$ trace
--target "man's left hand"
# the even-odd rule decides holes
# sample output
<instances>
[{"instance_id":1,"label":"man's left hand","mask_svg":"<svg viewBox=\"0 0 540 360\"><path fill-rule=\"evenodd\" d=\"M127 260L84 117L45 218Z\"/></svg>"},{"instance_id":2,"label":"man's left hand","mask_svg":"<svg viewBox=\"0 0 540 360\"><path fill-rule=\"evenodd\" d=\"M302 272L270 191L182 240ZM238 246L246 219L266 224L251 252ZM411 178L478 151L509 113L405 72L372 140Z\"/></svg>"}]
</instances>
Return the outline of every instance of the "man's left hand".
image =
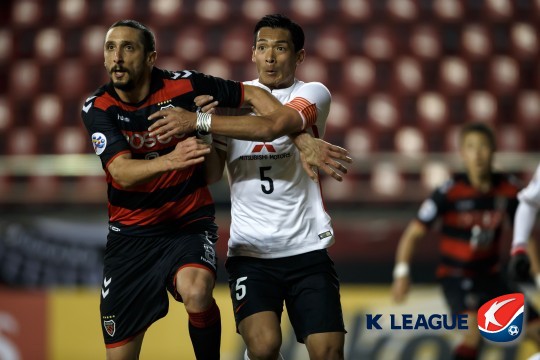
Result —
<instances>
[{"instance_id":1,"label":"man's left hand","mask_svg":"<svg viewBox=\"0 0 540 360\"><path fill-rule=\"evenodd\" d=\"M191 133L196 130L196 114L179 107L174 107L170 108L166 108L156 112L149 116L148 120L152 121L158 119L148 127L150 137L156 136L161 140L165 140L175 135L180 135L188 133Z\"/></svg>"}]
</instances>

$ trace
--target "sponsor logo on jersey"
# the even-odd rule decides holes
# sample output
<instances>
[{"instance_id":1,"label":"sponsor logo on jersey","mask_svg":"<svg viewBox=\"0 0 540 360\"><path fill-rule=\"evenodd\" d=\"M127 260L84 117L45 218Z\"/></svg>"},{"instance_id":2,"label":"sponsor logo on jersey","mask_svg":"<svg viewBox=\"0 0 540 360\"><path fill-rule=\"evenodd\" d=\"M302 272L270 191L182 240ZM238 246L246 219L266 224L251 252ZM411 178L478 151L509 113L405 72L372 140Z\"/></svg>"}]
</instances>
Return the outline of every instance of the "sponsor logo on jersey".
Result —
<instances>
[{"instance_id":1,"label":"sponsor logo on jersey","mask_svg":"<svg viewBox=\"0 0 540 360\"><path fill-rule=\"evenodd\" d=\"M148 149L152 148L158 144L167 144L174 140L178 140L183 138L187 135L184 134L180 135L174 135L170 137L165 140L162 140L154 136L150 136L148 131L142 132L137 132L123 131L127 141L132 148L136 149L140 149L144 147ZM172 144L175 144L179 141L176 141Z\"/></svg>"},{"instance_id":2,"label":"sponsor logo on jersey","mask_svg":"<svg viewBox=\"0 0 540 360\"><path fill-rule=\"evenodd\" d=\"M93 147L96 154L99 155L103 153L106 147L107 143L107 141L105 135L99 132L95 132L97 133L93 133L91 138Z\"/></svg>"},{"instance_id":3,"label":"sponsor logo on jersey","mask_svg":"<svg viewBox=\"0 0 540 360\"><path fill-rule=\"evenodd\" d=\"M514 293L497 297L487 302L479 308L477 317L478 323L478 327L482 336L486 339L495 342L509 342L517 339L522 332L524 317L524 295L521 293Z\"/></svg>"},{"instance_id":4,"label":"sponsor logo on jersey","mask_svg":"<svg viewBox=\"0 0 540 360\"><path fill-rule=\"evenodd\" d=\"M113 337L115 333L116 328L114 320L104 320L103 323L105 330L109 336Z\"/></svg>"},{"instance_id":5,"label":"sponsor logo on jersey","mask_svg":"<svg viewBox=\"0 0 540 360\"><path fill-rule=\"evenodd\" d=\"M257 144L253 147L252 152L252 153L256 153L260 152L264 149L266 148L267 152L277 152L272 144L262 143L264 144Z\"/></svg>"},{"instance_id":6,"label":"sponsor logo on jersey","mask_svg":"<svg viewBox=\"0 0 540 360\"><path fill-rule=\"evenodd\" d=\"M118 114L117 117L117 118L119 121L128 122L128 123L130 122L130 118L129 117Z\"/></svg>"}]
</instances>

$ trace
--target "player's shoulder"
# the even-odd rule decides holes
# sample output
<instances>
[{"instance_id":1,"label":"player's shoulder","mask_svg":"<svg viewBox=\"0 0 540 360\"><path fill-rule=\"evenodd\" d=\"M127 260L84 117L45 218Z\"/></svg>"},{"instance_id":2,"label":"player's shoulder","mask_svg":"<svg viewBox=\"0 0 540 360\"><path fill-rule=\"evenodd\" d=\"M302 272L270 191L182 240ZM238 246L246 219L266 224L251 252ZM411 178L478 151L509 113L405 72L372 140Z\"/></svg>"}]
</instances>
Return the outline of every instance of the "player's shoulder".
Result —
<instances>
[{"instance_id":1,"label":"player's shoulder","mask_svg":"<svg viewBox=\"0 0 540 360\"><path fill-rule=\"evenodd\" d=\"M523 186L522 182L515 174L509 173L504 173L494 173L493 175L494 183L498 185L499 187L507 189L514 192L518 192Z\"/></svg>"},{"instance_id":2,"label":"player's shoulder","mask_svg":"<svg viewBox=\"0 0 540 360\"><path fill-rule=\"evenodd\" d=\"M158 68L154 68L155 75L164 79L171 80L194 79L192 78L202 77L206 76L206 75L195 70L167 70Z\"/></svg>"},{"instance_id":3,"label":"player's shoulder","mask_svg":"<svg viewBox=\"0 0 540 360\"><path fill-rule=\"evenodd\" d=\"M110 104L114 102L114 100L107 90L107 84L100 87L84 100L82 108L82 113L83 115L87 114L91 114L98 109L102 110L106 110Z\"/></svg>"},{"instance_id":4,"label":"player's shoulder","mask_svg":"<svg viewBox=\"0 0 540 360\"><path fill-rule=\"evenodd\" d=\"M325 85L320 82L305 82L298 80L296 80L292 93L293 97L298 97L310 98L314 99L318 103L331 103L331 93Z\"/></svg>"},{"instance_id":5,"label":"player's shoulder","mask_svg":"<svg viewBox=\"0 0 540 360\"><path fill-rule=\"evenodd\" d=\"M435 191L441 194L448 194L455 186L461 182L463 182L462 174L455 174L446 180L440 185L436 187Z\"/></svg>"},{"instance_id":6,"label":"player's shoulder","mask_svg":"<svg viewBox=\"0 0 540 360\"><path fill-rule=\"evenodd\" d=\"M323 83L315 81L311 82L304 82L300 80L296 80L295 85L297 89L301 89L305 90L316 91L324 92L330 94L329 90Z\"/></svg>"}]
</instances>

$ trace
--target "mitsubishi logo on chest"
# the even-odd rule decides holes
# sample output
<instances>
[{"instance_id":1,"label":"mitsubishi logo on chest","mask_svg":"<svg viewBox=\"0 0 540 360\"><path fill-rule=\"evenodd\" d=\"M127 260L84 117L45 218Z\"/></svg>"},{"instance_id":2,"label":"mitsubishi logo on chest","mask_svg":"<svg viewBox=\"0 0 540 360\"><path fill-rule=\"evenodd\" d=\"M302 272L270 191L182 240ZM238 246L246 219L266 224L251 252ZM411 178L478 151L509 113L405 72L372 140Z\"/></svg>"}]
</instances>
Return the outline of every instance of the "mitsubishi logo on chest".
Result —
<instances>
[{"instance_id":1,"label":"mitsubishi logo on chest","mask_svg":"<svg viewBox=\"0 0 540 360\"><path fill-rule=\"evenodd\" d=\"M252 152L253 153L257 153L261 152L265 147L267 151L267 152L271 152L275 153L276 151L273 145L271 144L264 143L262 144L257 144L253 147Z\"/></svg>"}]
</instances>

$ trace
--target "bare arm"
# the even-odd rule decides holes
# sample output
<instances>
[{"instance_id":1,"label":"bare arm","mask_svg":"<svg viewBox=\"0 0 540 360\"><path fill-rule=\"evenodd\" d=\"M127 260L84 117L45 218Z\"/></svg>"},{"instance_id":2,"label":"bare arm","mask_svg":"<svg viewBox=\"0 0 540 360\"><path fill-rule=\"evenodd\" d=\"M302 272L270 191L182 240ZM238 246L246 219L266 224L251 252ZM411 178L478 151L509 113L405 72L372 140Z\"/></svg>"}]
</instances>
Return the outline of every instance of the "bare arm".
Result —
<instances>
[{"instance_id":1,"label":"bare arm","mask_svg":"<svg viewBox=\"0 0 540 360\"><path fill-rule=\"evenodd\" d=\"M211 152L205 156L205 173L207 184L212 184L219 181L222 178L226 160L226 153L223 151L218 149L214 146L212 146Z\"/></svg>"},{"instance_id":2,"label":"bare arm","mask_svg":"<svg viewBox=\"0 0 540 360\"><path fill-rule=\"evenodd\" d=\"M108 170L115 182L123 188L128 188L148 182L166 172L174 170L180 170L204 162L204 155L210 153L210 146L204 144L200 141L192 137L178 143L173 151L165 155L150 160L136 159L132 159L131 153L122 154L116 157L108 166Z\"/></svg>"},{"instance_id":3,"label":"bare arm","mask_svg":"<svg viewBox=\"0 0 540 360\"><path fill-rule=\"evenodd\" d=\"M402 235L399 242L396 254L396 266L394 269L394 278L392 288L393 297L396 302L400 302L404 301L408 293L410 286L410 276L408 268L413 256L414 251L419 240L425 236L426 232L425 226L417 220L413 220L409 224Z\"/></svg>"},{"instance_id":4,"label":"bare arm","mask_svg":"<svg viewBox=\"0 0 540 360\"><path fill-rule=\"evenodd\" d=\"M246 140L269 142L281 136L302 131L303 121L299 113L290 107L284 106L268 92L257 87L245 85L244 90L245 102L252 104L256 112L265 115L253 116L246 115L240 116L228 116L212 115L210 131L215 134ZM177 134L189 133L197 130L197 114L176 107L161 110L151 115L148 120L155 121L149 128L150 136L158 136L161 140Z\"/></svg>"}]
</instances>

